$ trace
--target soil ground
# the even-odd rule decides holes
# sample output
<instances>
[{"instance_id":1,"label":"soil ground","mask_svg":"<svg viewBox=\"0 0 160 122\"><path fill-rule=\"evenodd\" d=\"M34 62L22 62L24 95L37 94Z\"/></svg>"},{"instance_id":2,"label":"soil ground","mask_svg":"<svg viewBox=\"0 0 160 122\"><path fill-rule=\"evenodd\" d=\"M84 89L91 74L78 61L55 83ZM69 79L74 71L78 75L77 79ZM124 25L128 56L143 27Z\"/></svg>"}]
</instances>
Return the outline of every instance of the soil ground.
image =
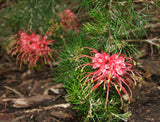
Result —
<instances>
[{"instance_id":1,"label":"soil ground","mask_svg":"<svg viewBox=\"0 0 160 122\"><path fill-rule=\"evenodd\" d=\"M51 77L50 68L46 66L43 67L41 71L32 71L27 69L27 67L24 67L20 70L18 65L16 65L14 60L11 59L9 55L0 51L0 122L5 121L3 122L10 121L17 122L21 121L25 122L29 121L30 122L53 122L59 122L75 120L75 118L74 111L70 108L73 108L71 104L65 102L65 98L64 97L66 93L64 89L62 88L62 84L60 83L55 83L53 79Z\"/></svg>"}]
</instances>

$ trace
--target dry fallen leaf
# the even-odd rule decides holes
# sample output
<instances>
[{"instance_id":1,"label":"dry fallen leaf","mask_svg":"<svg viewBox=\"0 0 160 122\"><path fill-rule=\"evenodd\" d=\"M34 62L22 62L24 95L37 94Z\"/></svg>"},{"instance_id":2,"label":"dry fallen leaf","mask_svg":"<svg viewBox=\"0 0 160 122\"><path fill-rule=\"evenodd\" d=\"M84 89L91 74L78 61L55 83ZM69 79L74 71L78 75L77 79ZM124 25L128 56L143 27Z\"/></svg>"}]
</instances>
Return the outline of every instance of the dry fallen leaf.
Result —
<instances>
[{"instance_id":1,"label":"dry fallen leaf","mask_svg":"<svg viewBox=\"0 0 160 122\"><path fill-rule=\"evenodd\" d=\"M9 102L9 101L13 103L11 107L18 108L25 108L32 107L36 106L40 104L46 100L52 99L50 100L53 100L57 98L55 96L43 95L38 95L36 96L27 97L19 98L12 98L2 99L1 101L5 102Z\"/></svg>"},{"instance_id":2,"label":"dry fallen leaf","mask_svg":"<svg viewBox=\"0 0 160 122\"><path fill-rule=\"evenodd\" d=\"M69 120L74 119L72 115L67 113L65 113L61 111L53 111L55 112L51 112L51 115L57 118L65 120Z\"/></svg>"}]
</instances>

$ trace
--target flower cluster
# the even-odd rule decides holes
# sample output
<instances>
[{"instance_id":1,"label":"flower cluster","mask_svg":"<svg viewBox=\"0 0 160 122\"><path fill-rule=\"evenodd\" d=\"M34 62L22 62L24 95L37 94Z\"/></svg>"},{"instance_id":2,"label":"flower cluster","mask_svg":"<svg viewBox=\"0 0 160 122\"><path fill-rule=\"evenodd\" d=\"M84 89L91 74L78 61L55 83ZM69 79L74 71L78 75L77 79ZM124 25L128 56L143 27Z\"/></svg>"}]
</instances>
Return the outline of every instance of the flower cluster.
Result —
<instances>
[{"instance_id":1,"label":"flower cluster","mask_svg":"<svg viewBox=\"0 0 160 122\"><path fill-rule=\"evenodd\" d=\"M69 9L65 9L62 14L61 12L58 16L60 17L61 21L61 23L65 29L69 30L73 29L74 31L78 31L78 23L79 21L74 13Z\"/></svg>"},{"instance_id":2,"label":"flower cluster","mask_svg":"<svg viewBox=\"0 0 160 122\"><path fill-rule=\"evenodd\" d=\"M135 62L135 61L130 58L123 55L118 54L114 54L111 56L106 53L103 51L100 53L94 49L90 48L88 49L91 49L90 54L92 56L85 55L81 55L80 58L85 57L92 59L92 61L86 64L83 64L77 67L77 68L82 67L82 72L84 68L89 65L96 71L92 72L87 72L87 75L82 78L81 81L85 80L84 81L84 85L85 84L88 82L89 82L88 86L85 87L88 88L92 83L96 82L96 83L92 88L90 91L91 92L103 83L104 83L104 88L105 90L107 85L107 90L105 107L107 107L107 103L109 94L109 89L111 85L113 85L118 93L121 99L121 105L123 108L123 102L122 98L121 91L126 95L130 103L130 95L132 98L132 91L129 85L133 86L134 87L136 83L136 81L134 77L135 75L135 73L140 76L140 74L132 70L132 66L133 66L132 62L136 63Z\"/></svg>"},{"instance_id":3,"label":"flower cluster","mask_svg":"<svg viewBox=\"0 0 160 122\"><path fill-rule=\"evenodd\" d=\"M26 33L22 31L19 31L15 38L14 42L12 42L12 50L11 48L12 55L16 55L17 53L17 61L19 60L21 61L20 66L21 68L22 63L28 63L28 67L31 68L32 68L37 65L37 62L40 61L44 62L45 64L49 64L51 68L52 67L52 63L51 60L54 61L52 52L56 51L52 49L50 49L49 45L53 44L56 41L54 40L48 40L47 37L47 32L43 38L41 38L41 36L32 32L31 31L31 35L29 35Z\"/></svg>"}]
</instances>

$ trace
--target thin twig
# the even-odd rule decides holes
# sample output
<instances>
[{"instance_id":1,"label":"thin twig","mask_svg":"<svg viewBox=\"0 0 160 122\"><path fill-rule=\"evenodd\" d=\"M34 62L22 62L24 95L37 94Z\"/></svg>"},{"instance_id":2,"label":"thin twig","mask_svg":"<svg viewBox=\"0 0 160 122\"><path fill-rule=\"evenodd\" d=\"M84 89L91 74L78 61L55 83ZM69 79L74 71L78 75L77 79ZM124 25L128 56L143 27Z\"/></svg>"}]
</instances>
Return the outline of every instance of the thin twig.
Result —
<instances>
[{"instance_id":1,"label":"thin twig","mask_svg":"<svg viewBox=\"0 0 160 122\"><path fill-rule=\"evenodd\" d=\"M148 24L144 26L144 30L145 29L153 28L160 27L160 22L153 24ZM127 31L127 34L129 34L137 31L141 29L134 29L134 31L133 29L131 33L131 31ZM126 33L122 33L122 35L126 35Z\"/></svg>"},{"instance_id":2,"label":"thin twig","mask_svg":"<svg viewBox=\"0 0 160 122\"><path fill-rule=\"evenodd\" d=\"M155 1L151 0L153 1L148 1L138 0L134 0L133 3L150 3L155 4ZM119 1L113 1L113 3L118 3L123 5L127 3L127 1L117 2Z\"/></svg>"},{"instance_id":3,"label":"thin twig","mask_svg":"<svg viewBox=\"0 0 160 122\"><path fill-rule=\"evenodd\" d=\"M150 1L137 0L132 1L135 3L150 3L154 4L156 2L154 0Z\"/></svg>"},{"instance_id":4,"label":"thin twig","mask_svg":"<svg viewBox=\"0 0 160 122\"><path fill-rule=\"evenodd\" d=\"M111 38L110 25L108 27L109 38L108 47L108 52L110 56L110 48ZM109 5L108 6L109 16L110 18L110 11L111 13L110 9L112 1L113 0L111 0Z\"/></svg>"},{"instance_id":5,"label":"thin twig","mask_svg":"<svg viewBox=\"0 0 160 122\"><path fill-rule=\"evenodd\" d=\"M147 42L158 47L160 47L160 39L157 38L159 37L154 37L156 38L149 39L135 40L122 40L125 42ZM159 44L154 42L154 41L158 41L159 43Z\"/></svg>"},{"instance_id":6,"label":"thin twig","mask_svg":"<svg viewBox=\"0 0 160 122\"><path fill-rule=\"evenodd\" d=\"M38 112L46 110L48 110L61 107L63 108L67 108L71 106L71 104L69 103L65 103L63 104L58 104L51 106L44 107L37 109L33 109L25 111L23 111L23 114L29 113L33 113L37 111ZM16 118L11 121L13 122L17 122L17 121L26 117L26 115L22 115L22 116ZM16 114L17 112L13 113ZM18 112L18 113L19 113L20 112Z\"/></svg>"},{"instance_id":7,"label":"thin twig","mask_svg":"<svg viewBox=\"0 0 160 122\"><path fill-rule=\"evenodd\" d=\"M21 93L14 89L7 86L3 86L7 89L8 89L12 91L21 97L25 96L21 94Z\"/></svg>"},{"instance_id":8,"label":"thin twig","mask_svg":"<svg viewBox=\"0 0 160 122\"><path fill-rule=\"evenodd\" d=\"M91 100L93 99L89 99L90 107L87 118L92 118L93 117L92 112L92 104Z\"/></svg>"},{"instance_id":9,"label":"thin twig","mask_svg":"<svg viewBox=\"0 0 160 122\"><path fill-rule=\"evenodd\" d=\"M41 108L28 110L24 111L24 113L32 113L36 111L40 112L40 111L53 109L56 108L61 108L59 107L66 108L67 108L71 106L71 104L69 103L65 103L63 104L58 104L51 106L43 107Z\"/></svg>"}]
</instances>

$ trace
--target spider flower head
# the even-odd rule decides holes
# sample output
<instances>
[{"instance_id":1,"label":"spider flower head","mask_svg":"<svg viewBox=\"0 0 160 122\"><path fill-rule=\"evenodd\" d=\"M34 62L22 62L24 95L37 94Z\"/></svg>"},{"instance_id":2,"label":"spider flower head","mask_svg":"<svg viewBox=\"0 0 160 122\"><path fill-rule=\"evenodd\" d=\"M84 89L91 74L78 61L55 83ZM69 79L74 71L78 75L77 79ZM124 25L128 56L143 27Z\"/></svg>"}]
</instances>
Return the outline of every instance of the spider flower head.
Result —
<instances>
[{"instance_id":1,"label":"spider flower head","mask_svg":"<svg viewBox=\"0 0 160 122\"><path fill-rule=\"evenodd\" d=\"M69 30L73 29L74 31L78 31L78 25L79 19L77 19L76 15L70 10L72 9L65 9L62 14L61 12L58 16L60 17L61 21L61 23L65 29Z\"/></svg>"},{"instance_id":2,"label":"spider flower head","mask_svg":"<svg viewBox=\"0 0 160 122\"><path fill-rule=\"evenodd\" d=\"M120 97L121 101L121 107L123 107L123 101L121 93L122 92L127 96L129 103L130 101L130 97L132 97L132 91L130 87L130 85L133 87L135 87L136 81L134 77L135 75L136 74L140 76L140 74L133 70L132 71L133 64L131 64L136 62L130 58L120 54L114 54L111 56L106 53L107 52L101 51L101 53L100 53L96 50L95 49L86 47L86 48L91 49L90 53L90 57L89 55L82 55L78 58L87 57L91 59L91 62L87 63L88 64L83 64L77 67L77 68L82 67L82 71L87 66L91 66L94 70L94 72L90 72L82 73L83 74L87 74L80 80L85 82L84 83L85 85L88 81L89 82L85 89L89 87L93 82L94 84L95 85L91 88L90 93L95 89L101 85L103 82L104 88L105 90L107 86L105 109L107 107L107 103L109 95L109 89L111 85L113 85L118 93Z\"/></svg>"},{"instance_id":3,"label":"spider flower head","mask_svg":"<svg viewBox=\"0 0 160 122\"><path fill-rule=\"evenodd\" d=\"M38 61L41 61L45 63L50 65L51 68L52 66L51 60L54 61L52 52L56 51L52 49L50 49L49 45L53 44L56 41L54 40L48 40L47 33L45 35L42 39L41 36L32 32L31 31L31 35L29 35L26 33L22 31L19 31L17 35L15 37L13 42L12 43L12 48L11 50L12 54L10 55L17 55L17 61L19 60L21 61L20 66L21 68L22 63L28 63L28 67L31 68L32 68L36 65Z\"/></svg>"}]
</instances>

